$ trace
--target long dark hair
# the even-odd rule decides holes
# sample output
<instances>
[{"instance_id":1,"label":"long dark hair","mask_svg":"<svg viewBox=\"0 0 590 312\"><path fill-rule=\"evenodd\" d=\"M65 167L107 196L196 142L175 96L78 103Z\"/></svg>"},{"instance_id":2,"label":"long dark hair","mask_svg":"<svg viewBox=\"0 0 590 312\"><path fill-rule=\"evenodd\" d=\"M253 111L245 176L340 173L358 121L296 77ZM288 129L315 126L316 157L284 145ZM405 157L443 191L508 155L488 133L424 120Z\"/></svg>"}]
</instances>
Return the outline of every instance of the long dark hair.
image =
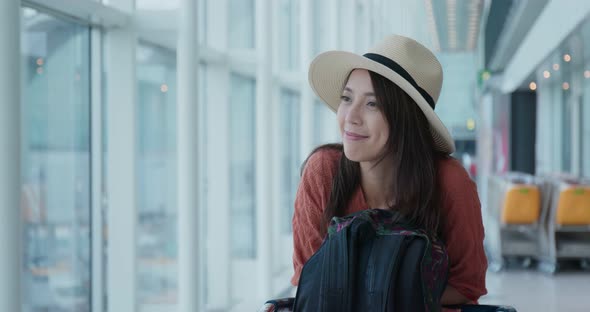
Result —
<instances>
[{"instance_id":1,"label":"long dark hair","mask_svg":"<svg viewBox=\"0 0 590 312\"><path fill-rule=\"evenodd\" d=\"M398 211L406 220L423 229L431 236L441 236L442 220L440 210L440 198L437 175L436 162L438 158L448 157L434 149L434 142L430 130L430 125L424 114L412 98L394 83L378 74L369 71L377 101L389 125L389 138L386 144L387 152L381 160L387 156L392 154L394 166L391 173L394 177L393 195L395 200L393 205L389 208ZM337 171L333 178L330 196L324 211L322 230L324 234L332 217L337 216L343 216L353 194L360 184L360 163L349 160L342 152ZM328 144L316 148L311 154L321 149L335 149L343 152L343 144Z\"/></svg>"}]
</instances>

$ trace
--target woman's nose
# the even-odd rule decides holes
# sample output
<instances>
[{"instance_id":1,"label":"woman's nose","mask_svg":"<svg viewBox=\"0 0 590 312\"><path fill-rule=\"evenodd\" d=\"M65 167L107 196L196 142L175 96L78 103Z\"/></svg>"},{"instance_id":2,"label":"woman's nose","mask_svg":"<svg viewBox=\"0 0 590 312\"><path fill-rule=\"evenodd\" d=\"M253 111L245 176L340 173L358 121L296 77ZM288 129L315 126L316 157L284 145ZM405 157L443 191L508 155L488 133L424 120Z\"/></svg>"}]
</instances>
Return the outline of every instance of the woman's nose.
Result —
<instances>
[{"instance_id":1,"label":"woman's nose","mask_svg":"<svg viewBox=\"0 0 590 312\"><path fill-rule=\"evenodd\" d=\"M361 123L362 119L360 115L360 111L358 103L353 103L349 108L346 113L345 121L349 123L354 124L356 125Z\"/></svg>"}]
</instances>

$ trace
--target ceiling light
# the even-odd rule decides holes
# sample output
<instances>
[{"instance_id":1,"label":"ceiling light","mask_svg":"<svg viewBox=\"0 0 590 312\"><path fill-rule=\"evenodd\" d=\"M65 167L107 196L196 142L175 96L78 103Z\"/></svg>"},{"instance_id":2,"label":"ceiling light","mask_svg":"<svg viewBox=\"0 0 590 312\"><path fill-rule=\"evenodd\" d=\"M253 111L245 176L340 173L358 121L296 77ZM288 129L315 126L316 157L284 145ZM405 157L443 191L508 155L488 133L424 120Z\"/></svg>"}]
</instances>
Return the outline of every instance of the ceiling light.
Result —
<instances>
[{"instance_id":1,"label":"ceiling light","mask_svg":"<svg viewBox=\"0 0 590 312\"><path fill-rule=\"evenodd\" d=\"M432 2L432 0L425 0L425 6L427 11L428 19L428 23L429 31L431 35L433 47L435 51L440 51L440 44L437 30L436 21L433 11Z\"/></svg>"},{"instance_id":2,"label":"ceiling light","mask_svg":"<svg viewBox=\"0 0 590 312\"><path fill-rule=\"evenodd\" d=\"M23 10L23 16L26 18L30 18L38 14L38 13L35 9L27 8L29 7L24 7Z\"/></svg>"},{"instance_id":3,"label":"ceiling light","mask_svg":"<svg viewBox=\"0 0 590 312\"><path fill-rule=\"evenodd\" d=\"M163 94L164 93L168 92L169 88L167 84L162 84L160 88L160 90Z\"/></svg>"},{"instance_id":4,"label":"ceiling light","mask_svg":"<svg viewBox=\"0 0 590 312\"><path fill-rule=\"evenodd\" d=\"M447 4L446 10L447 14L447 21L448 29L447 27L448 36L448 40L449 48L453 50L457 48L457 39L456 16L457 15L456 8L456 0L447 0L446 4Z\"/></svg>"},{"instance_id":5,"label":"ceiling light","mask_svg":"<svg viewBox=\"0 0 590 312\"><path fill-rule=\"evenodd\" d=\"M560 64L555 63L557 64L553 64L553 67L552 65L553 70L558 71L560 66L558 65Z\"/></svg>"},{"instance_id":6,"label":"ceiling light","mask_svg":"<svg viewBox=\"0 0 590 312\"><path fill-rule=\"evenodd\" d=\"M549 78L551 75L549 71L545 70L543 73L544 78Z\"/></svg>"},{"instance_id":7,"label":"ceiling light","mask_svg":"<svg viewBox=\"0 0 590 312\"><path fill-rule=\"evenodd\" d=\"M466 125L467 129L471 131L475 129L475 120L471 118L467 119Z\"/></svg>"},{"instance_id":8,"label":"ceiling light","mask_svg":"<svg viewBox=\"0 0 590 312\"><path fill-rule=\"evenodd\" d=\"M571 56L569 54L565 54L563 57L564 61L566 62L570 62L571 60Z\"/></svg>"},{"instance_id":9,"label":"ceiling light","mask_svg":"<svg viewBox=\"0 0 590 312\"><path fill-rule=\"evenodd\" d=\"M470 2L468 9L469 18L468 25L468 31L466 47L467 49L471 50L475 48L479 32L480 26L480 20L482 4L481 0L474 0Z\"/></svg>"},{"instance_id":10,"label":"ceiling light","mask_svg":"<svg viewBox=\"0 0 590 312\"><path fill-rule=\"evenodd\" d=\"M586 70L585 72L584 70L584 77L588 79L589 77L590 79L590 70Z\"/></svg>"},{"instance_id":11,"label":"ceiling light","mask_svg":"<svg viewBox=\"0 0 590 312\"><path fill-rule=\"evenodd\" d=\"M535 82L530 82L529 86L530 90L535 91L537 88L537 86Z\"/></svg>"},{"instance_id":12,"label":"ceiling light","mask_svg":"<svg viewBox=\"0 0 590 312\"><path fill-rule=\"evenodd\" d=\"M564 90L568 90L570 87L569 83L568 82L564 82L562 85L562 87Z\"/></svg>"}]
</instances>

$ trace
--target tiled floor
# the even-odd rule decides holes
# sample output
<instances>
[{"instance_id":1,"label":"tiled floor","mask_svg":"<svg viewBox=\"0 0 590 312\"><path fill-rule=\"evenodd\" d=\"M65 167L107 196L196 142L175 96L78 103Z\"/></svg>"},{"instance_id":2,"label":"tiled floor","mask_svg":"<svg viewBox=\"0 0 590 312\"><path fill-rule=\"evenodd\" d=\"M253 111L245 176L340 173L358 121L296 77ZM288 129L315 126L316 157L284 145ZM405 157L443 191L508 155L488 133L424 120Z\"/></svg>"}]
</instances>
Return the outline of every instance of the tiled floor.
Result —
<instances>
[{"instance_id":1,"label":"tiled floor","mask_svg":"<svg viewBox=\"0 0 590 312\"><path fill-rule=\"evenodd\" d=\"M590 271L561 272L554 275L539 272L533 269L510 269L512 270L495 273L488 271L486 280L488 294L478 301L482 304L507 305L513 306L519 312L590 312ZM260 306L259 302L253 302L246 309L242 305L230 311L254 311ZM295 296L295 288L291 288L289 292L283 293L280 297Z\"/></svg>"},{"instance_id":2,"label":"tiled floor","mask_svg":"<svg viewBox=\"0 0 590 312\"><path fill-rule=\"evenodd\" d=\"M552 275L531 271L505 271L498 273L488 272L487 279L488 294L480 299L481 304L506 304L515 307L518 312L540 311L545 312L590 312L590 272L568 272Z\"/></svg>"}]
</instances>

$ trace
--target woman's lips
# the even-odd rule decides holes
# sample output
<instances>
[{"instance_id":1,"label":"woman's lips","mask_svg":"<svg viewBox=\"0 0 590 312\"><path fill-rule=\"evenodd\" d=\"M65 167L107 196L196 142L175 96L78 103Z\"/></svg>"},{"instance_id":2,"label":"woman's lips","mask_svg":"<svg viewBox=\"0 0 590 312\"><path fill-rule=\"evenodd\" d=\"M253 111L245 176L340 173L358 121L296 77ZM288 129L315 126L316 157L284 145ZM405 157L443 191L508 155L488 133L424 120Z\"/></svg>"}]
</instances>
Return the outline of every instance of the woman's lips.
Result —
<instances>
[{"instance_id":1,"label":"woman's lips","mask_svg":"<svg viewBox=\"0 0 590 312\"><path fill-rule=\"evenodd\" d=\"M353 132L345 131L344 132L344 136L347 140L356 141L366 139L368 138L368 136L364 136Z\"/></svg>"}]
</instances>

